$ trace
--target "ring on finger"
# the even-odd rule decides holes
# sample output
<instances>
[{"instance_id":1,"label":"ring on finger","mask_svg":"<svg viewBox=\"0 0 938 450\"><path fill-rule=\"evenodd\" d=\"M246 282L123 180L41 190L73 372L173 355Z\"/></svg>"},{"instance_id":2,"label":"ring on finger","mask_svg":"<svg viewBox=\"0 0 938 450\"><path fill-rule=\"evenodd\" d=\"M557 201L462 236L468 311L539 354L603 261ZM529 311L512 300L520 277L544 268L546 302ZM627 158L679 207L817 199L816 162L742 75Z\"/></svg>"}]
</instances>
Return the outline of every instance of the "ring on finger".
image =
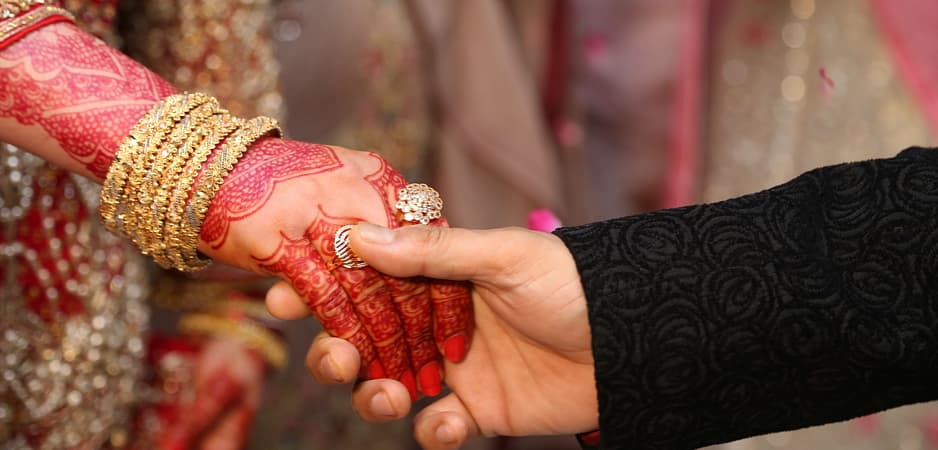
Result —
<instances>
[{"instance_id":1,"label":"ring on finger","mask_svg":"<svg viewBox=\"0 0 938 450\"><path fill-rule=\"evenodd\" d=\"M407 185L398 191L398 200L394 207L403 215L403 221L426 225L431 221L442 217L443 202L438 192L434 189L426 184L420 183L413 183Z\"/></svg>"},{"instance_id":2,"label":"ring on finger","mask_svg":"<svg viewBox=\"0 0 938 450\"><path fill-rule=\"evenodd\" d=\"M357 269L369 266L363 260L352 252L349 242L349 235L353 224L349 224L343 226L338 229L334 236L334 248L336 256L340 261L343 267L350 269Z\"/></svg>"}]
</instances>

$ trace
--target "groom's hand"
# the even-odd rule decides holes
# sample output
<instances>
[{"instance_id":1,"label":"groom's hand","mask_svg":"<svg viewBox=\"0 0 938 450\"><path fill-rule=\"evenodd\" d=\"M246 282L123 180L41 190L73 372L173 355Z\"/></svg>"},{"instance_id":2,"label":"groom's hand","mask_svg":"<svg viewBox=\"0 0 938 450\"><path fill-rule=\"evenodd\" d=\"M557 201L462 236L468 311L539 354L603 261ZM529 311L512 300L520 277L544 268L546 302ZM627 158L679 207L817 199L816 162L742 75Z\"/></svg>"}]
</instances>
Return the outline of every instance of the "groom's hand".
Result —
<instances>
[{"instance_id":1,"label":"groom's hand","mask_svg":"<svg viewBox=\"0 0 938 450\"><path fill-rule=\"evenodd\" d=\"M479 231L417 227L392 230L362 223L352 233L352 249L376 269L391 275L406 277L420 275L444 279L472 281L476 326L473 345L463 363L446 365L446 383L454 392L430 405L416 416L415 434L422 447L430 449L452 449L474 436L550 434L564 434L588 431L598 427L598 413L585 297L573 259L560 239L549 234L517 229ZM360 383L352 397L354 407L365 420L379 422L404 417L412 405L402 384L387 380ZM314 341L306 361L312 373L322 383L352 382L357 356L353 347L335 338L321 338Z\"/></svg>"}]
</instances>

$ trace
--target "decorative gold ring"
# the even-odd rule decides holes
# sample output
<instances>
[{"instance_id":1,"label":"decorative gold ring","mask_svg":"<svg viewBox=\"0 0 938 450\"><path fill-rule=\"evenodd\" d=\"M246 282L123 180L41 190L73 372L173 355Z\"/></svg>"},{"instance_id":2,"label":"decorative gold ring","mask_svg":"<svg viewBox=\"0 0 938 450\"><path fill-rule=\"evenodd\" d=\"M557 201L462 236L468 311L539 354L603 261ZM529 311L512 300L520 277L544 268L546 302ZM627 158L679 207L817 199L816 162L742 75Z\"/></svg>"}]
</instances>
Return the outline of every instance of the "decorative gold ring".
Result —
<instances>
[{"instance_id":1,"label":"decorative gold ring","mask_svg":"<svg viewBox=\"0 0 938 450\"><path fill-rule=\"evenodd\" d=\"M403 220L407 222L419 223L425 225L431 221L442 217L443 202L438 192L430 186L420 183L415 183L407 185L398 191L398 200L395 206L403 215Z\"/></svg>"},{"instance_id":2,"label":"decorative gold ring","mask_svg":"<svg viewBox=\"0 0 938 450\"><path fill-rule=\"evenodd\" d=\"M334 240L334 248L336 256L341 262L343 267L350 269L356 269L363 268L369 265L351 251L349 243L349 234L353 224L343 226L335 233Z\"/></svg>"}]
</instances>

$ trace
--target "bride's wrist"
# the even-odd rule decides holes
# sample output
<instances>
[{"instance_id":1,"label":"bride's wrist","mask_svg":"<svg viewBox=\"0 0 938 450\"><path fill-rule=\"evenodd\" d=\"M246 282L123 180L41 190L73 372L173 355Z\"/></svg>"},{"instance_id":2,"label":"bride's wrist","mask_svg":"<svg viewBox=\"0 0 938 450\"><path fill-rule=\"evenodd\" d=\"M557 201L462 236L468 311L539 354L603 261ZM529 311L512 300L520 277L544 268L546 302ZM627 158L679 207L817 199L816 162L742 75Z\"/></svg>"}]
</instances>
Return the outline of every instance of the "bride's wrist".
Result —
<instances>
[{"instance_id":1,"label":"bride's wrist","mask_svg":"<svg viewBox=\"0 0 938 450\"><path fill-rule=\"evenodd\" d=\"M109 229L130 238L144 254L150 255L163 267L189 271L205 267L210 261L199 255L199 250L207 250L200 242L200 230L212 201L226 177L250 145L264 136L281 133L276 120L264 117L245 120L232 116L218 105L216 100L202 94L180 94L167 97L155 105L134 127L123 141L109 169L102 188L101 215Z\"/></svg>"}]
</instances>

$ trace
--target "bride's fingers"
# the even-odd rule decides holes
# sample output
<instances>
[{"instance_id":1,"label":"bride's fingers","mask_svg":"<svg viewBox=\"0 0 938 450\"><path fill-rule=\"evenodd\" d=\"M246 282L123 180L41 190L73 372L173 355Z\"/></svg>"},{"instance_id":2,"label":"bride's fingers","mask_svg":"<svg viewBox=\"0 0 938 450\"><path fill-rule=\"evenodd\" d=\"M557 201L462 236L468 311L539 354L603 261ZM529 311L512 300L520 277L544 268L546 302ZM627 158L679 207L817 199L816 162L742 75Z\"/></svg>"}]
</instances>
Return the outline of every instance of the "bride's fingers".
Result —
<instances>
[{"instance_id":1,"label":"bride's fingers","mask_svg":"<svg viewBox=\"0 0 938 450\"><path fill-rule=\"evenodd\" d=\"M469 287L466 282L456 281L444 281L440 280L431 284L430 293L433 309L433 324L435 340L446 359L452 362L461 362L465 357L469 349L473 324L473 310Z\"/></svg>"},{"instance_id":2,"label":"bride's fingers","mask_svg":"<svg viewBox=\"0 0 938 450\"><path fill-rule=\"evenodd\" d=\"M440 351L449 362L462 362L469 349L474 322L472 302L469 287L467 283L456 281L439 281L432 284L430 295L433 307L433 329L435 341ZM436 226L448 228L449 224L444 217L434 222Z\"/></svg>"},{"instance_id":3,"label":"bride's fingers","mask_svg":"<svg viewBox=\"0 0 938 450\"><path fill-rule=\"evenodd\" d=\"M292 320L305 318L312 315L312 311L307 307L302 298L293 288L290 284L284 281L279 281L272 286L267 292L265 300L268 311L276 318L284 320Z\"/></svg>"},{"instance_id":4,"label":"bride's fingers","mask_svg":"<svg viewBox=\"0 0 938 450\"><path fill-rule=\"evenodd\" d=\"M416 439L424 450L447 450L456 449L474 437L479 435L478 427L467 409L457 395L450 394L426 407L415 417L414 434Z\"/></svg>"},{"instance_id":5,"label":"bride's fingers","mask_svg":"<svg viewBox=\"0 0 938 450\"><path fill-rule=\"evenodd\" d=\"M373 343L378 357L366 367L366 378L371 379L388 377L399 380L409 388L413 400L417 399L417 384L408 349L402 322L382 275L370 267L354 268L345 267L336 253L336 246L341 238L336 234L340 229L340 225L325 222L317 228L310 230L309 237L324 261L334 261L331 273L351 301L365 330Z\"/></svg>"},{"instance_id":6,"label":"bride's fingers","mask_svg":"<svg viewBox=\"0 0 938 450\"><path fill-rule=\"evenodd\" d=\"M322 384L342 384L354 382L360 372L361 361L357 350L352 344L345 340L329 336L328 333L322 332L314 340L307 354L306 361L307 367L315 379Z\"/></svg>"},{"instance_id":7,"label":"bride's fingers","mask_svg":"<svg viewBox=\"0 0 938 450\"><path fill-rule=\"evenodd\" d=\"M350 298L320 257L318 251L311 246L308 237L296 240L286 239L274 255L259 260L259 268L271 274L278 274L287 280L301 296L302 300L320 322L325 330L333 336L348 340L358 349L364 367L380 367L376 348L357 311Z\"/></svg>"},{"instance_id":8,"label":"bride's fingers","mask_svg":"<svg viewBox=\"0 0 938 450\"><path fill-rule=\"evenodd\" d=\"M381 379L361 382L354 390L352 396L352 405L357 414L365 421L375 423L380 423L400 419L406 417L410 410L412 404L409 390L401 383L391 379Z\"/></svg>"},{"instance_id":9,"label":"bride's fingers","mask_svg":"<svg viewBox=\"0 0 938 450\"><path fill-rule=\"evenodd\" d=\"M429 284L427 280L422 278L400 278L385 276L384 278L404 326L405 336L413 366L417 372L417 379L420 390L427 396L435 396L440 393L442 386L441 374L442 370L441 359L433 340L433 313L430 301Z\"/></svg>"},{"instance_id":10,"label":"bride's fingers","mask_svg":"<svg viewBox=\"0 0 938 450\"><path fill-rule=\"evenodd\" d=\"M350 298L366 330L374 343L383 373L377 374L369 368L368 379L388 377L399 380L406 385L413 400L417 398L416 380L404 334L403 325L382 276L371 268L349 269L339 267L333 272Z\"/></svg>"}]
</instances>

